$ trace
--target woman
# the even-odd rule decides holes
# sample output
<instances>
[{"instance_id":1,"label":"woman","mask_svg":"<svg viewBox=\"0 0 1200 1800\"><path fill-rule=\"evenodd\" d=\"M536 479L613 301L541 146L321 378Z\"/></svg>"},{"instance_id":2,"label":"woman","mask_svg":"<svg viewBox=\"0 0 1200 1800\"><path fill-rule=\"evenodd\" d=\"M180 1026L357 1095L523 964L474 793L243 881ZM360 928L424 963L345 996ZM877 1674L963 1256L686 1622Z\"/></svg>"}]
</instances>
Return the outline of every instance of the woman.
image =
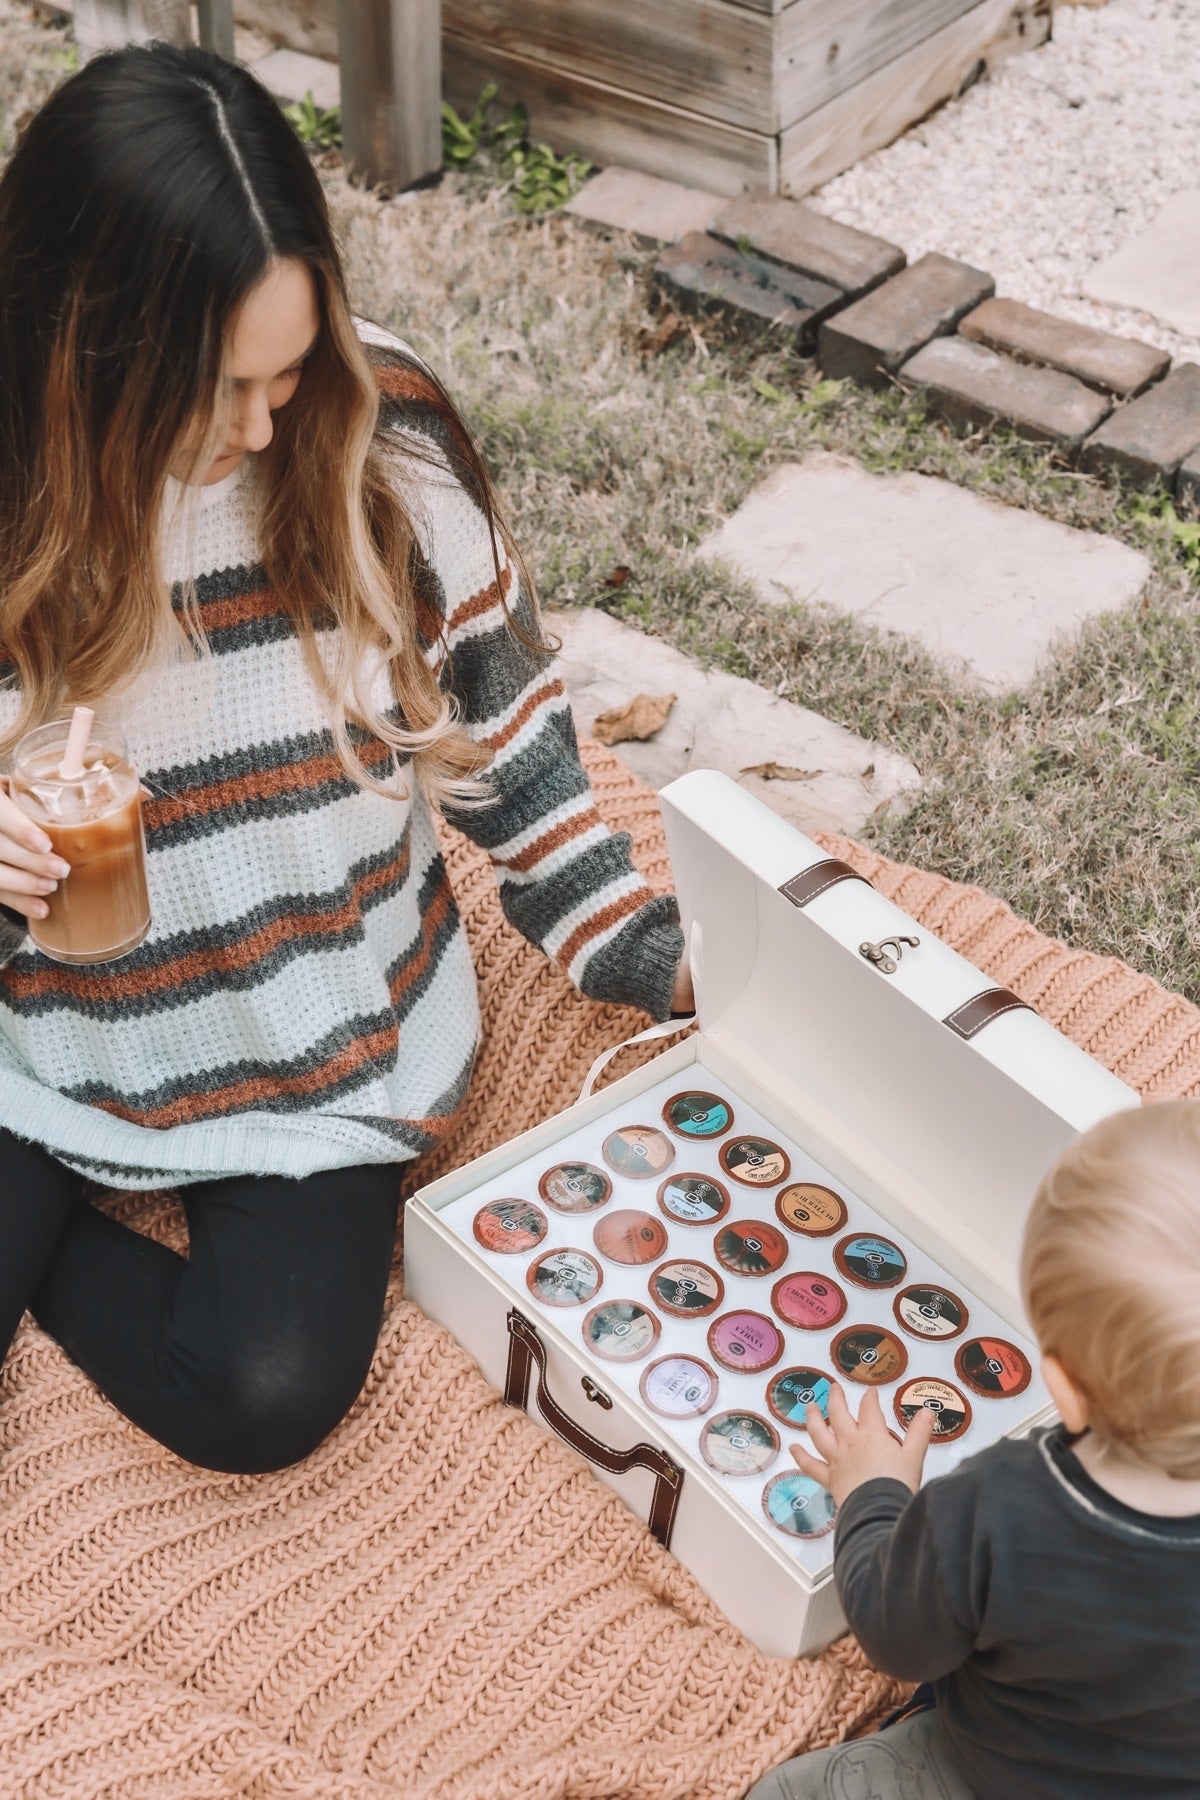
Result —
<instances>
[{"instance_id":1,"label":"woman","mask_svg":"<svg viewBox=\"0 0 1200 1800\"><path fill-rule=\"evenodd\" d=\"M381 1322L402 1163L434 1144L466 1097L479 1020L471 960L432 831L431 799L494 858L507 917L595 999L636 1003L657 1018L690 1002L674 900L654 898L594 812L561 688L548 670L532 597L477 453L440 386L414 357L359 341L318 177L275 102L247 71L201 50L159 44L102 55L61 86L23 132L0 186L0 759L33 726L76 703L96 704L122 728L144 782L153 928L139 949L111 964L69 967L38 954L24 932L66 870L7 792L0 793L0 1333L4 1350L26 1306L124 1414L183 1458L214 1469L252 1473L302 1459L339 1421L362 1388ZM81 1195L85 1179L115 1188L181 1186L191 1237L186 1260L109 1219Z\"/></svg>"}]
</instances>

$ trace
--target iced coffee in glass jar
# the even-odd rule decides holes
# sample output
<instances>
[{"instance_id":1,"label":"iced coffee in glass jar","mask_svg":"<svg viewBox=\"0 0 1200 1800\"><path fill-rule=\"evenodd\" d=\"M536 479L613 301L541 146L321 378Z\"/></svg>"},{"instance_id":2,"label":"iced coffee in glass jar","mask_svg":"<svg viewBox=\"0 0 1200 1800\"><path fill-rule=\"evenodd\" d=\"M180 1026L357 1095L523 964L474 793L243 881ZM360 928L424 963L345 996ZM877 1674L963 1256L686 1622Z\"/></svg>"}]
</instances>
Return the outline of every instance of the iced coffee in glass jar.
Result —
<instances>
[{"instance_id":1,"label":"iced coffee in glass jar","mask_svg":"<svg viewBox=\"0 0 1200 1800\"><path fill-rule=\"evenodd\" d=\"M138 773L130 762L122 733L97 721L81 746L77 731L74 757L68 754L71 719L64 718L31 730L16 745L9 785L11 797L51 840L53 851L69 865L70 872L46 898L47 917L28 919L29 936L42 954L66 964L104 963L127 954L145 939L151 923Z\"/></svg>"}]
</instances>

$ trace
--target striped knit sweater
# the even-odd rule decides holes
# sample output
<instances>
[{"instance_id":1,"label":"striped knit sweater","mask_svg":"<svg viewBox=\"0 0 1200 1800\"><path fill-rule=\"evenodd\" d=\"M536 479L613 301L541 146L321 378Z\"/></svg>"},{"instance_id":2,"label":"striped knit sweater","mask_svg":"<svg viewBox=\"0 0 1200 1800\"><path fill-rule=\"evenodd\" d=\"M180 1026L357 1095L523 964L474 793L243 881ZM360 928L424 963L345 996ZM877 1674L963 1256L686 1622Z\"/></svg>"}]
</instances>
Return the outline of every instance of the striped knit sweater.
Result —
<instances>
[{"instance_id":1,"label":"striped knit sweater","mask_svg":"<svg viewBox=\"0 0 1200 1800\"><path fill-rule=\"evenodd\" d=\"M39 955L11 915L0 920L0 1124L44 1146L74 1170L112 1186L152 1188L242 1172L301 1176L324 1168L409 1159L435 1144L466 1095L479 1032L472 962L423 796L387 798L358 788L338 767L326 716L292 628L257 561L255 459L249 455L228 478L191 492L195 532L168 534L163 547L178 606L188 543L212 660L182 660L140 685L119 710L132 757L154 797L144 804L153 928L138 950L108 965L66 966ZM457 698L466 730L491 751L492 804L455 814L455 822L492 855L510 923L555 959L586 994L666 1016L683 941L674 900L654 898L630 863L628 837L610 835L594 811L563 690L546 658L526 649L510 630L497 586L488 529L455 460L453 434L417 361L361 326L377 371L382 428L421 433L441 461L413 461L408 501L423 552L422 588L444 621L444 645L431 630L425 651ZM359 733L358 754L399 793L412 786L383 743ZM0 720L10 725L17 705L13 668L0 666ZM531 616L511 567L504 568L508 607L528 624ZM391 700L385 672L374 670L375 693Z\"/></svg>"}]
</instances>

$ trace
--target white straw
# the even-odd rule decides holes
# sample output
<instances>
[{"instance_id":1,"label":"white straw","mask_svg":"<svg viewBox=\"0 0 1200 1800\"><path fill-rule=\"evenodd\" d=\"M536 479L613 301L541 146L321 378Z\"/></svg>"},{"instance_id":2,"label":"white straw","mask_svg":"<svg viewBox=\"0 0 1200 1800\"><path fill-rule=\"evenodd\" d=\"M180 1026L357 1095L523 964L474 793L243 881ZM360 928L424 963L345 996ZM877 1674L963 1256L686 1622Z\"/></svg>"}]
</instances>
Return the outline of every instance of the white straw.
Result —
<instances>
[{"instance_id":1,"label":"white straw","mask_svg":"<svg viewBox=\"0 0 1200 1800\"><path fill-rule=\"evenodd\" d=\"M66 780L79 778L83 773L83 759L94 718L94 710L84 706L76 706L73 712L66 745L58 770L60 778Z\"/></svg>"}]
</instances>

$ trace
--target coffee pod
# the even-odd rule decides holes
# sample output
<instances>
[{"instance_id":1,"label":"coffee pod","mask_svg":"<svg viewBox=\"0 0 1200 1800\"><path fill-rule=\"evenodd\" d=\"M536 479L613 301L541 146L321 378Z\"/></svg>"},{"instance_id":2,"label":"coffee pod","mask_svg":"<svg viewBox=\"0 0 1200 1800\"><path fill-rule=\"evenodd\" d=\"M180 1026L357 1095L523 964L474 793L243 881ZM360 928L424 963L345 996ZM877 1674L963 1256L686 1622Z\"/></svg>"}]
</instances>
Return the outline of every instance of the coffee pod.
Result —
<instances>
[{"instance_id":1,"label":"coffee pod","mask_svg":"<svg viewBox=\"0 0 1200 1800\"><path fill-rule=\"evenodd\" d=\"M724 1285L719 1275L705 1264L678 1259L666 1262L654 1271L649 1280L649 1295L663 1311L681 1318L702 1318L717 1310L724 1298Z\"/></svg>"},{"instance_id":2,"label":"coffee pod","mask_svg":"<svg viewBox=\"0 0 1200 1800\"><path fill-rule=\"evenodd\" d=\"M898 1323L913 1336L934 1340L949 1339L959 1335L967 1326L969 1315L965 1303L956 1295L935 1286L919 1284L904 1288L893 1301L893 1310Z\"/></svg>"},{"instance_id":3,"label":"coffee pod","mask_svg":"<svg viewBox=\"0 0 1200 1800\"><path fill-rule=\"evenodd\" d=\"M581 1162L564 1162L549 1169L538 1179L539 1196L557 1211L566 1214L579 1214L593 1211L604 1205L612 1195L613 1185L607 1174L595 1165Z\"/></svg>"},{"instance_id":4,"label":"coffee pod","mask_svg":"<svg viewBox=\"0 0 1200 1800\"><path fill-rule=\"evenodd\" d=\"M781 1146L760 1136L746 1135L733 1138L720 1147L719 1160L724 1171L734 1180L745 1185L760 1187L772 1186L787 1179L790 1168L789 1158Z\"/></svg>"},{"instance_id":5,"label":"coffee pod","mask_svg":"<svg viewBox=\"0 0 1200 1800\"><path fill-rule=\"evenodd\" d=\"M735 1372L754 1374L771 1367L781 1359L784 1348L784 1338L778 1328L765 1316L749 1310L738 1310L721 1315L712 1321L707 1331L707 1342L714 1359L724 1368Z\"/></svg>"},{"instance_id":6,"label":"coffee pod","mask_svg":"<svg viewBox=\"0 0 1200 1800\"><path fill-rule=\"evenodd\" d=\"M720 1228L714 1238L714 1252L721 1265L731 1273L752 1277L773 1274L787 1261L788 1243L777 1227L760 1220L734 1220Z\"/></svg>"},{"instance_id":7,"label":"coffee pod","mask_svg":"<svg viewBox=\"0 0 1200 1800\"><path fill-rule=\"evenodd\" d=\"M521 1253L534 1248L544 1237L548 1228L546 1216L534 1202L508 1197L490 1202L477 1212L473 1221L473 1231L476 1241L484 1248L494 1253Z\"/></svg>"},{"instance_id":8,"label":"coffee pod","mask_svg":"<svg viewBox=\"0 0 1200 1800\"><path fill-rule=\"evenodd\" d=\"M840 1273L855 1285L871 1288L886 1288L896 1285L903 1280L907 1270L907 1260L898 1246L885 1238L864 1234L858 1234L841 1240L834 1248L834 1262Z\"/></svg>"},{"instance_id":9,"label":"coffee pod","mask_svg":"<svg viewBox=\"0 0 1200 1800\"><path fill-rule=\"evenodd\" d=\"M668 1177L658 1189L657 1200L661 1211L669 1218L677 1222L690 1225L714 1224L724 1217L731 1205L728 1190L719 1182L703 1175L686 1173Z\"/></svg>"},{"instance_id":10,"label":"coffee pod","mask_svg":"<svg viewBox=\"0 0 1200 1800\"><path fill-rule=\"evenodd\" d=\"M787 1471L772 1477L764 1487L762 1501L763 1509L769 1521L781 1531L794 1538L811 1539L827 1535L835 1527L836 1505L828 1491L812 1478L797 1471Z\"/></svg>"},{"instance_id":11,"label":"coffee pod","mask_svg":"<svg viewBox=\"0 0 1200 1800\"><path fill-rule=\"evenodd\" d=\"M766 1389L767 1404L773 1416L789 1427L800 1430L806 1426L807 1406L815 1402L823 1418L828 1418L828 1412L831 1378L821 1370L808 1367L793 1367L782 1370L771 1376Z\"/></svg>"},{"instance_id":12,"label":"coffee pod","mask_svg":"<svg viewBox=\"0 0 1200 1800\"><path fill-rule=\"evenodd\" d=\"M918 1378L904 1384L894 1397L893 1403L897 1421L907 1429L923 1409L931 1411L935 1419L933 1443L946 1443L962 1437L969 1428L971 1421L971 1407L965 1396L949 1383L934 1378Z\"/></svg>"},{"instance_id":13,"label":"coffee pod","mask_svg":"<svg viewBox=\"0 0 1200 1800\"><path fill-rule=\"evenodd\" d=\"M817 1238L833 1235L845 1225L848 1215L846 1204L834 1190L820 1184L803 1182L790 1184L777 1195L775 1205L777 1214L783 1224L793 1231L805 1236Z\"/></svg>"},{"instance_id":14,"label":"coffee pod","mask_svg":"<svg viewBox=\"0 0 1200 1800\"><path fill-rule=\"evenodd\" d=\"M663 1108L663 1118L670 1129L682 1137L693 1139L706 1139L720 1136L731 1130L733 1125L733 1112L731 1106L718 1095L702 1090L689 1090L671 1097Z\"/></svg>"},{"instance_id":15,"label":"coffee pod","mask_svg":"<svg viewBox=\"0 0 1200 1800\"><path fill-rule=\"evenodd\" d=\"M594 1245L608 1260L628 1266L635 1266L654 1261L667 1249L668 1232L658 1217L638 1209L619 1209L599 1217L592 1232Z\"/></svg>"},{"instance_id":16,"label":"coffee pod","mask_svg":"<svg viewBox=\"0 0 1200 1800\"><path fill-rule=\"evenodd\" d=\"M907 1352L898 1337L888 1329L873 1325L857 1325L843 1329L834 1339L830 1350L835 1370L845 1378L867 1386L885 1385L903 1375L907 1366Z\"/></svg>"},{"instance_id":17,"label":"coffee pod","mask_svg":"<svg viewBox=\"0 0 1200 1800\"><path fill-rule=\"evenodd\" d=\"M565 1248L545 1252L532 1263L526 1273L526 1284L530 1293L538 1300L548 1306L567 1307L586 1303L592 1299L602 1284L603 1276L599 1263L584 1250Z\"/></svg>"},{"instance_id":18,"label":"coffee pod","mask_svg":"<svg viewBox=\"0 0 1200 1800\"><path fill-rule=\"evenodd\" d=\"M772 1307L785 1323L803 1330L830 1330L844 1315L847 1309L846 1295L836 1282L826 1275L810 1271L798 1271L787 1274L778 1281L772 1290Z\"/></svg>"},{"instance_id":19,"label":"coffee pod","mask_svg":"<svg viewBox=\"0 0 1200 1800\"><path fill-rule=\"evenodd\" d=\"M780 1438L772 1424L755 1413L728 1411L710 1418L702 1428L700 1438L701 1453L710 1466L727 1476L746 1476L764 1473L776 1459L780 1450Z\"/></svg>"},{"instance_id":20,"label":"coffee pod","mask_svg":"<svg viewBox=\"0 0 1200 1800\"><path fill-rule=\"evenodd\" d=\"M614 1362L635 1361L648 1354L657 1342L661 1332L661 1323L650 1309L638 1302L626 1300L610 1300L592 1309L583 1320L582 1333L584 1343L597 1357Z\"/></svg>"},{"instance_id":21,"label":"coffee pod","mask_svg":"<svg viewBox=\"0 0 1200 1800\"><path fill-rule=\"evenodd\" d=\"M626 1178L643 1179L663 1174L675 1158L675 1148L665 1134L656 1128L634 1125L616 1129L605 1138L601 1149L604 1159L613 1170Z\"/></svg>"},{"instance_id":22,"label":"coffee pod","mask_svg":"<svg viewBox=\"0 0 1200 1800\"><path fill-rule=\"evenodd\" d=\"M1021 1350L1006 1340L989 1336L981 1336L965 1341L955 1355L955 1368L960 1378L973 1392L987 1398L1007 1399L1023 1393L1032 1381L1032 1366Z\"/></svg>"},{"instance_id":23,"label":"coffee pod","mask_svg":"<svg viewBox=\"0 0 1200 1800\"><path fill-rule=\"evenodd\" d=\"M668 1419L684 1419L704 1415L714 1403L718 1392L718 1377L708 1364L691 1355L676 1354L665 1356L648 1365L641 1377L639 1389L642 1398L650 1409Z\"/></svg>"}]
</instances>

